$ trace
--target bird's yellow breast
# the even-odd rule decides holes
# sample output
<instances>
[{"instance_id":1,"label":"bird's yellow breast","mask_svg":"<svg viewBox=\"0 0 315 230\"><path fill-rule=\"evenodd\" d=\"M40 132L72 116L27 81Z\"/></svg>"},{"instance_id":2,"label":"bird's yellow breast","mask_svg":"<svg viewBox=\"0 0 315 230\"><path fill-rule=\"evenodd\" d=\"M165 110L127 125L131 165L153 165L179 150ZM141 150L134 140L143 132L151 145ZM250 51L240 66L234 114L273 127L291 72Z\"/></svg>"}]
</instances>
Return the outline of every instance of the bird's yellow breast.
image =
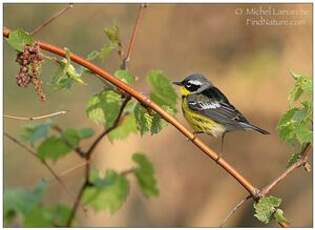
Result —
<instances>
[{"instance_id":1,"label":"bird's yellow breast","mask_svg":"<svg viewBox=\"0 0 315 230\"><path fill-rule=\"evenodd\" d=\"M187 121L196 132L203 132L211 135L215 137L221 136L224 132L226 128L222 125L212 120L212 119L192 110L189 108L186 97L182 97L182 108L184 116L185 117Z\"/></svg>"}]
</instances>

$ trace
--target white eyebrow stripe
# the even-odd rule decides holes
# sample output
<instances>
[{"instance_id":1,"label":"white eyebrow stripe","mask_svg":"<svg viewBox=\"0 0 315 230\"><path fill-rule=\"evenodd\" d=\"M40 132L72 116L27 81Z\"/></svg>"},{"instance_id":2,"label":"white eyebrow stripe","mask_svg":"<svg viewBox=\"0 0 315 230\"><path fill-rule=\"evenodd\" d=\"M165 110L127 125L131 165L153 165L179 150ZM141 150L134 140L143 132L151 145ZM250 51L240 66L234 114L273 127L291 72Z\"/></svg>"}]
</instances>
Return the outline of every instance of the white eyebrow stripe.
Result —
<instances>
[{"instance_id":1,"label":"white eyebrow stripe","mask_svg":"<svg viewBox=\"0 0 315 230\"><path fill-rule=\"evenodd\" d=\"M202 85L202 83L200 81L196 80L189 80L188 82L193 85Z\"/></svg>"}]
</instances>

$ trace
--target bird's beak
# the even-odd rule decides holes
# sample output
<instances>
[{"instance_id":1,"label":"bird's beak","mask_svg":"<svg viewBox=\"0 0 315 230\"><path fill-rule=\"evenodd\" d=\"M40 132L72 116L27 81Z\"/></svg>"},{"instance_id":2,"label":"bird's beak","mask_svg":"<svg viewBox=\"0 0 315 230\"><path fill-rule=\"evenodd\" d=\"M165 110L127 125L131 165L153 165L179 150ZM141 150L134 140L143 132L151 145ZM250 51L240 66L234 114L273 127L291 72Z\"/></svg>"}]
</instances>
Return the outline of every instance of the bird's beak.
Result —
<instances>
[{"instance_id":1,"label":"bird's beak","mask_svg":"<svg viewBox=\"0 0 315 230\"><path fill-rule=\"evenodd\" d=\"M182 82L171 82L174 84L180 86L182 86Z\"/></svg>"}]
</instances>

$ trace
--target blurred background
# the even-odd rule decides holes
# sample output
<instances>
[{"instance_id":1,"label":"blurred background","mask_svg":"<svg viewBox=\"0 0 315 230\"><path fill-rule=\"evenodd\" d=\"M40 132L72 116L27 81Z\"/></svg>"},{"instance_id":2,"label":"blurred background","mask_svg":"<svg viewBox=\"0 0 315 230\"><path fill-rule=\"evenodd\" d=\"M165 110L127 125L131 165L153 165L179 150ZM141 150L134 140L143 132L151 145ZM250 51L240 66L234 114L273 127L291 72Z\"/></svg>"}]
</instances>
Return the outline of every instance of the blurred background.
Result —
<instances>
[{"instance_id":1,"label":"blurred background","mask_svg":"<svg viewBox=\"0 0 315 230\"><path fill-rule=\"evenodd\" d=\"M139 77L135 87L144 92L149 90L144 77L151 69L161 69L172 80L180 80L189 74L197 72L204 74L229 97L230 101L255 124L270 131L271 135L265 136L252 132L235 132L226 136L224 158L260 189L283 171L293 150L280 140L275 129L279 118L288 108L288 93L294 83L288 71L312 75L312 4L150 4L145 11L129 66L130 72ZM131 155L137 151L145 152L154 163L161 193L158 198L145 199L136 184L135 178L131 177L130 193L124 206L114 215L89 210L86 216L79 208L76 225L83 227L111 226L116 227L217 227L228 213L247 193L235 180L202 153L173 127L168 125L159 135L142 137L132 134L128 139L111 143L105 138L96 150L93 160L94 167L103 170L109 169L122 170L132 166ZM44 103L40 102L32 88L18 88L14 80L19 67L15 62L15 53L4 41L4 113L20 116L32 116L62 110L69 110L68 114L55 120L62 127L93 127L98 134L103 129L86 118L85 107L89 98L103 88L101 82L92 76L83 77L88 86L77 85L70 91L54 91L47 86L56 68L54 64L45 63L41 77L45 83L44 89L48 100ZM61 47L67 47L72 51L83 56L95 49L100 49L106 40L103 29L115 23L119 26L123 42L126 47L138 10L138 4L75 4L73 8L35 35L37 39L44 40ZM295 172L273 190L272 194L283 199L281 206L293 227L313 227L312 210L312 174L300 169ZM4 138L4 187L9 188L32 188L40 178L51 178L44 166L18 146ZM54 13L63 8L65 4L4 4L4 26L13 29L22 28L27 31L31 31ZM296 25L251 25L257 16L247 15L245 10L271 7L276 10L296 10L304 14L279 16L263 16L268 19L299 21ZM248 201L227 222L226 227L278 227L275 223L263 225L253 216L254 212L252 201ZM51 183L44 201L49 203L64 202L70 205L72 201L57 183ZM62 178L75 193L83 180L83 171L79 169ZM81 162L75 154L70 154L52 166L59 173ZM5 119L4 124L6 132L18 137L25 122ZM120 60L115 52L105 64L99 63L111 73L119 68ZM219 150L221 142L208 136L199 136L215 150ZM92 142L93 138L81 143L85 149ZM176 117L187 126L181 112Z\"/></svg>"}]
</instances>

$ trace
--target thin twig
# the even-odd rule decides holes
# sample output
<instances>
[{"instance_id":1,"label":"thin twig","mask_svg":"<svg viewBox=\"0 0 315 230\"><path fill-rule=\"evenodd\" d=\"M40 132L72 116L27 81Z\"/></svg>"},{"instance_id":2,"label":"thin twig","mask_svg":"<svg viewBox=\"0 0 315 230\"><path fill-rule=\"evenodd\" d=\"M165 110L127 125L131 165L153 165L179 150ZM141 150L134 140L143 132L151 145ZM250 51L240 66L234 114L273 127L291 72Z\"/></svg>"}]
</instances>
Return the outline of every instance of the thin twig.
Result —
<instances>
[{"instance_id":1,"label":"thin twig","mask_svg":"<svg viewBox=\"0 0 315 230\"><path fill-rule=\"evenodd\" d=\"M73 221L76 213L78 209L78 208L80 205L82 196L83 196L84 191L88 184L88 180L85 180L85 181L81 187L77 196L75 199L74 203L71 209L71 212L66 224L66 227L71 227ZM84 211L86 212L86 208Z\"/></svg>"},{"instance_id":2,"label":"thin twig","mask_svg":"<svg viewBox=\"0 0 315 230\"><path fill-rule=\"evenodd\" d=\"M309 156L312 151L311 152L312 147L310 143L308 143L302 151L300 155L301 155L301 159L300 159L295 163L288 168L280 175L276 178L268 185L263 188L258 195L259 197L263 197L270 193L271 190L279 183L284 179L292 172L302 166L306 164L308 160Z\"/></svg>"},{"instance_id":3,"label":"thin twig","mask_svg":"<svg viewBox=\"0 0 315 230\"><path fill-rule=\"evenodd\" d=\"M53 21L57 18L63 14L68 10L72 8L73 8L73 4L71 3L69 4L55 14L49 18L33 30L30 34L31 35L33 35L38 32L43 28Z\"/></svg>"},{"instance_id":4,"label":"thin twig","mask_svg":"<svg viewBox=\"0 0 315 230\"><path fill-rule=\"evenodd\" d=\"M35 151L26 145L21 142L17 139L8 133L6 132L4 132L4 136L5 136L19 146L23 148L29 153L42 163L48 170L53 176L60 184L64 189L68 195L72 198L74 197L72 193L67 187L61 179L51 167L43 160L39 158Z\"/></svg>"},{"instance_id":5,"label":"thin twig","mask_svg":"<svg viewBox=\"0 0 315 230\"><path fill-rule=\"evenodd\" d=\"M35 120L45 119L61 115L64 115L68 112L66 111L60 111L56 112L43 115L30 117L20 116L19 116L12 115L4 114L5 119L6 118L18 120L30 121Z\"/></svg>"},{"instance_id":6,"label":"thin twig","mask_svg":"<svg viewBox=\"0 0 315 230\"><path fill-rule=\"evenodd\" d=\"M300 167L305 165L308 161L309 156L311 152L311 145L309 142L303 149L300 154L302 157L295 163L286 170L280 175L276 178L268 185L263 188L257 195L257 198L254 198L255 199L257 200L259 198L264 197L268 194L269 194L272 189L292 172ZM249 196L239 202L229 213L225 218L220 227L224 227L223 226L227 221L245 201L251 198L253 198L250 194ZM282 227L289 227L289 223L277 223Z\"/></svg>"},{"instance_id":7,"label":"thin twig","mask_svg":"<svg viewBox=\"0 0 315 230\"><path fill-rule=\"evenodd\" d=\"M56 64L58 65L62 64L62 61L57 59L56 57L49 56L42 53L41 52L41 56L45 59L51 61Z\"/></svg>"},{"instance_id":8,"label":"thin twig","mask_svg":"<svg viewBox=\"0 0 315 230\"><path fill-rule=\"evenodd\" d=\"M125 170L120 173L122 176L126 176L127 175L135 172L135 168L132 167L132 168Z\"/></svg>"},{"instance_id":9,"label":"thin twig","mask_svg":"<svg viewBox=\"0 0 315 230\"><path fill-rule=\"evenodd\" d=\"M284 222L279 222L281 223L277 223L283 228L288 228L289 226L289 224Z\"/></svg>"},{"instance_id":10,"label":"thin twig","mask_svg":"<svg viewBox=\"0 0 315 230\"><path fill-rule=\"evenodd\" d=\"M128 64L130 61L131 54L135 45L136 38L136 34L137 34L141 19L142 19L143 14L144 10L147 6L146 4L141 4L139 7L137 18L135 23L133 29L129 42L127 53L123 60L121 67L123 69L127 69L128 65Z\"/></svg>"},{"instance_id":11,"label":"thin twig","mask_svg":"<svg viewBox=\"0 0 315 230\"><path fill-rule=\"evenodd\" d=\"M60 173L59 172L59 177L63 177L76 170L87 165L88 164L85 160L85 162L72 167ZM52 182L56 181L55 178L51 178L53 179L48 179L47 181L48 183L52 183Z\"/></svg>"},{"instance_id":12,"label":"thin twig","mask_svg":"<svg viewBox=\"0 0 315 230\"><path fill-rule=\"evenodd\" d=\"M234 206L225 218L219 227L223 227L224 225L233 214L242 206L245 202L246 201L251 198L253 197L250 195L247 196L247 197L243 199L235 206Z\"/></svg>"}]
</instances>

